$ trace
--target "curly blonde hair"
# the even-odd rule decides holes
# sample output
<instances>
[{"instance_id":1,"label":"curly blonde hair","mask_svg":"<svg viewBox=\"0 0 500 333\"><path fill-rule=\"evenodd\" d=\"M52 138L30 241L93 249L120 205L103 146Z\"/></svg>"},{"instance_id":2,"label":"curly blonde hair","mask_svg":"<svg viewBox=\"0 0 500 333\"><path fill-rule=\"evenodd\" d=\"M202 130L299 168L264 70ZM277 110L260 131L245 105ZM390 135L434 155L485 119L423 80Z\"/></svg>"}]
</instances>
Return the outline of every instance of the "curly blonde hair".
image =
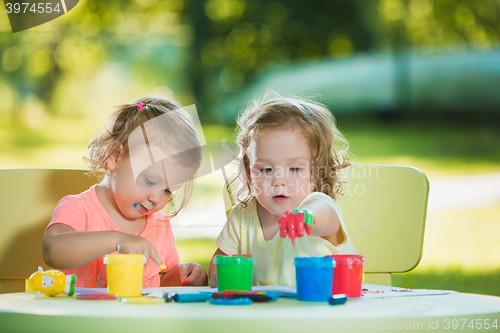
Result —
<instances>
[{"instance_id":1,"label":"curly blonde hair","mask_svg":"<svg viewBox=\"0 0 500 333\"><path fill-rule=\"evenodd\" d=\"M95 175L98 179L102 179L108 170L107 161L112 154L122 147L125 156L130 155L128 138L134 130L148 121L161 115L170 114L167 121L174 122L167 127L172 131L154 138L155 142L148 143L167 149L171 148L172 143L179 147L200 147L187 150L183 153L176 155L178 161L198 169L201 162L201 142L195 127L188 113L176 102L159 97L147 96L130 103L118 106L116 111L111 117L108 123L97 136L91 139L88 145L88 157L83 157L91 173ZM185 183L182 201L179 209L169 214L170 218L178 215L186 206L193 193L193 180L191 179ZM143 106L139 109L138 107L142 102ZM165 136L170 137L166 141Z\"/></svg>"},{"instance_id":2,"label":"curly blonde hair","mask_svg":"<svg viewBox=\"0 0 500 333\"><path fill-rule=\"evenodd\" d=\"M237 202L245 207L255 195L249 181L250 173L248 150L251 142L256 139L262 129L288 129L295 126L299 128L307 139L313 155L312 161L311 178L316 184L315 191L324 193L335 199L343 193L342 184L338 174L339 170L350 166L348 152L348 142L337 128L333 115L325 105L308 99L296 97L284 97L270 90L260 100L254 99L243 111L237 120L238 127L237 142L239 149L239 155L237 160L238 168L236 175L225 184L233 205Z\"/></svg>"}]
</instances>

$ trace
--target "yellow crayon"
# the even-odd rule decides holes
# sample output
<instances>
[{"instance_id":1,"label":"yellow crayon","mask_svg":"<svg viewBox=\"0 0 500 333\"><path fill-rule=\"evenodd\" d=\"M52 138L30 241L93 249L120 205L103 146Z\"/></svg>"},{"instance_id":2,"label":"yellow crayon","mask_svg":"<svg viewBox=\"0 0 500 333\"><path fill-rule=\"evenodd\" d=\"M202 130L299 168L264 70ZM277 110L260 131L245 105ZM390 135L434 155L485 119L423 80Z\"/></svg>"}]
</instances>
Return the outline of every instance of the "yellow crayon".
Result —
<instances>
[{"instance_id":1,"label":"yellow crayon","mask_svg":"<svg viewBox=\"0 0 500 333\"><path fill-rule=\"evenodd\" d=\"M153 297L122 297L121 299L120 297L120 302L127 304L158 304L165 303L165 300L161 298Z\"/></svg>"}]
</instances>

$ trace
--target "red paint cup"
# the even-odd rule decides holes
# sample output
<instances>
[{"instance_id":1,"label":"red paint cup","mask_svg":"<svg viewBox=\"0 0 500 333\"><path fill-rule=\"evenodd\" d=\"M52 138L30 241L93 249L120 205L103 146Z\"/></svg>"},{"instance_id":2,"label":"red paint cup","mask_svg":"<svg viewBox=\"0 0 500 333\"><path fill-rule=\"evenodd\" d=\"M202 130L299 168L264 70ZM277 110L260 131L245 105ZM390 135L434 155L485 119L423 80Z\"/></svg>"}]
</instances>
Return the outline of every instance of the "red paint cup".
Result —
<instances>
[{"instance_id":1,"label":"red paint cup","mask_svg":"<svg viewBox=\"0 0 500 333\"><path fill-rule=\"evenodd\" d=\"M363 265L365 262L364 256L360 255L329 255L326 257L331 257L335 259L336 263L333 273L333 277L332 294L344 294L349 298L357 298L361 297L362 281Z\"/></svg>"}]
</instances>

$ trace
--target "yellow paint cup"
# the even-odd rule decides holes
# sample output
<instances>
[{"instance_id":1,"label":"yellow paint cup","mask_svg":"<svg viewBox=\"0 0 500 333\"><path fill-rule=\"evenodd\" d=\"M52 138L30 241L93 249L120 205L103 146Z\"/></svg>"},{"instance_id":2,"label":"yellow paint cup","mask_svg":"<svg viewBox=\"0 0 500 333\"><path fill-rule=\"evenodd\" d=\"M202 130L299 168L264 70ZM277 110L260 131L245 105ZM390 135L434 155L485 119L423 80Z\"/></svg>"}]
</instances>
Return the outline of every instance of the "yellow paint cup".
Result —
<instances>
[{"instance_id":1,"label":"yellow paint cup","mask_svg":"<svg viewBox=\"0 0 500 333\"><path fill-rule=\"evenodd\" d=\"M108 294L116 294L120 297L138 297L142 295L142 290L144 266L146 259L143 254L120 254L116 255L106 255L103 261L106 265L107 275Z\"/></svg>"}]
</instances>

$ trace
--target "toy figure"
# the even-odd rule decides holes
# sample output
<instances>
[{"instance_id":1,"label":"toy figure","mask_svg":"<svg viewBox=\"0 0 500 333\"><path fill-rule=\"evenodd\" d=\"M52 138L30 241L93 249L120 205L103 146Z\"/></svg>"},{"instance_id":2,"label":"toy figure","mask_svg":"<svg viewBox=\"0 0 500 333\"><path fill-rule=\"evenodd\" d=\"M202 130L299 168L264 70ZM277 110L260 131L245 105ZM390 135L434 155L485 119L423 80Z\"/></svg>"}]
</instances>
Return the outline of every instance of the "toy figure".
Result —
<instances>
[{"instance_id":1,"label":"toy figure","mask_svg":"<svg viewBox=\"0 0 500 333\"><path fill-rule=\"evenodd\" d=\"M43 271L42 267L39 267L37 272L32 274L29 279L29 288L36 292L36 297L42 293L46 296L54 296L58 295L62 293L72 296L74 294L75 290L76 275L69 275L67 276L63 273L59 271L55 270L51 270Z\"/></svg>"}]
</instances>

